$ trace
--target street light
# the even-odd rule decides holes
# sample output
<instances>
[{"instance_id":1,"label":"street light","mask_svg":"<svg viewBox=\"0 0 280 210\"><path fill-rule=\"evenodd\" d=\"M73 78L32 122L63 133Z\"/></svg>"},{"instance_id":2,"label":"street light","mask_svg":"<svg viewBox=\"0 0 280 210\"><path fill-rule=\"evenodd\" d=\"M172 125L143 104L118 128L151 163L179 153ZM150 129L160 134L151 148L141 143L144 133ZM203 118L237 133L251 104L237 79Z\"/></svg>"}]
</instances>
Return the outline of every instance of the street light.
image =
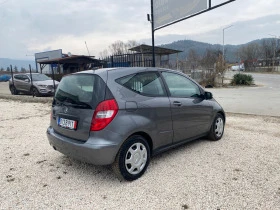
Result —
<instances>
[{"instance_id":1,"label":"street light","mask_svg":"<svg viewBox=\"0 0 280 210\"><path fill-rule=\"evenodd\" d=\"M224 34L225 30L233 26L234 25L230 25L230 26L223 28L223 60L225 60L224 57L225 59L224 52Z\"/></svg>"}]
</instances>

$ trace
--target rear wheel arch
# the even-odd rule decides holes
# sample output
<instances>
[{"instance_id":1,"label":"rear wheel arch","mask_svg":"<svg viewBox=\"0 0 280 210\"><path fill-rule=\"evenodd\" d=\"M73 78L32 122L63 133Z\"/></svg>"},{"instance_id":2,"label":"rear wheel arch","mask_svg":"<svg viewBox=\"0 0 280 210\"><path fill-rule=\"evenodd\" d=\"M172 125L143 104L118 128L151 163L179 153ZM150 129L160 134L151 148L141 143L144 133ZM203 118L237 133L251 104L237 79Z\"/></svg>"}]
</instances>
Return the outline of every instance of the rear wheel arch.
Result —
<instances>
[{"instance_id":1,"label":"rear wheel arch","mask_svg":"<svg viewBox=\"0 0 280 210\"><path fill-rule=\"evenodd\" d=\"M149 134L148 134L145 132L136 132L132 134L126 139L128 139L132 136L137 136L137 135L141 136L146 139L147 142L150 148L150 155L152 155L153 147L153 143L152 139Z\"/></svg>"},{"instance_id":2,"label":"rear wheel arch","mask_svg":"<svg viewBox=\"0 0 280 210\"><path fill-rule=\"evenodd\" d=\"M145 172L149 164L151 155L151 146L149 140L150 136L143 132L138 132L131 135L124 141L119 150L117 154L114 162L111 166L116 175L121 181L123 180L132 181L142 176Z\"/></svg>"}]
</instances>

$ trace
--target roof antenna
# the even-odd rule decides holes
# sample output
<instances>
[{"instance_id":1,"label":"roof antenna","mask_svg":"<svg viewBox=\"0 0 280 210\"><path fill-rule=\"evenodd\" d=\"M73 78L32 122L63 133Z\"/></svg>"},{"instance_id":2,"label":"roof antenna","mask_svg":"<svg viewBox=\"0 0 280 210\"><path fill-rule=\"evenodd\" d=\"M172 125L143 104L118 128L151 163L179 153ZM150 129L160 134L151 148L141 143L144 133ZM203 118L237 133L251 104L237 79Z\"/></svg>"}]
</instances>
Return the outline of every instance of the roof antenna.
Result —
<instances>
[{"instance_id":1,"label":"roof antenna","mask_svg":"<svg viewBox=\"0 0 280 210\"><path fill-rule=\"evenodd\" d=\"M87 47L88 55L90 56L89 50L87 44L85 40L86 49Z\"/></svg>"}]
</instances>

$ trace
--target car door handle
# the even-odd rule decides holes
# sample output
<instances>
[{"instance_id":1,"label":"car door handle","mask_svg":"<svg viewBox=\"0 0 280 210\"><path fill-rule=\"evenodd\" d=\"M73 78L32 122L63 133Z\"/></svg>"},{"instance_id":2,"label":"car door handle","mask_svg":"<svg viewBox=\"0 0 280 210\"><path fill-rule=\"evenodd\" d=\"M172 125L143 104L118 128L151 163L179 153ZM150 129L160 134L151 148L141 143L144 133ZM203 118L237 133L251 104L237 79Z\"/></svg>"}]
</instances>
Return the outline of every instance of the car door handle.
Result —
<instances>
[{"instance_id":1,"label":"car door handle","mask_svg":"<svg viewBox=\"0 0 280 210\"><path fill-rule=\"evenodd\" d=\"M173 105L177 106L181 106L182 104L182 103L178 101L174 101L173 104Z\"/></svg>"}]
</instances>

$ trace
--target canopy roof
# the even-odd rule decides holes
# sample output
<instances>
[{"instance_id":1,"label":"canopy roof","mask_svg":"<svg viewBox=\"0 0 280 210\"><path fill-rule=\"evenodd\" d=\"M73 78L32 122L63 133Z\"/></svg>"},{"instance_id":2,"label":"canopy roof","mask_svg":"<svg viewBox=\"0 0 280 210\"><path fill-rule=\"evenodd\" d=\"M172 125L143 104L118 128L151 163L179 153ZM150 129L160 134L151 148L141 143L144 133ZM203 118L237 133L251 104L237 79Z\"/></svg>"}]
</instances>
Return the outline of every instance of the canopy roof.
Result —
<instances>
[{"instance_id":1,"label":"canopy roof","mask_svg":"<svg viewBox=\"0 0 280 210\"><path fill-rule=\"evenodd\" d=\"M100 63L103 61L96 59L95 60L93 56L76 55L72 55L72 56L62 58L58 58L49 60L38 60L37 62L40 64L83 64L96 63Z\"/></svg>"},{"instance_id":2,"label":"canopy roof","mask_svg":"<svg viewBox=\"0 0 280 210\"><path fill-rule=\"evenodd\" d=\"M167 55L174 54L182 52L182 51L166 48L161 47L157 47L155 46L154 48L156 56L157 55ZM134 51L145 54L152 54L152 46L147 45L143 44L138 46L137 46L130 49L128 50Z\"/></svg>"}]
</instances>

